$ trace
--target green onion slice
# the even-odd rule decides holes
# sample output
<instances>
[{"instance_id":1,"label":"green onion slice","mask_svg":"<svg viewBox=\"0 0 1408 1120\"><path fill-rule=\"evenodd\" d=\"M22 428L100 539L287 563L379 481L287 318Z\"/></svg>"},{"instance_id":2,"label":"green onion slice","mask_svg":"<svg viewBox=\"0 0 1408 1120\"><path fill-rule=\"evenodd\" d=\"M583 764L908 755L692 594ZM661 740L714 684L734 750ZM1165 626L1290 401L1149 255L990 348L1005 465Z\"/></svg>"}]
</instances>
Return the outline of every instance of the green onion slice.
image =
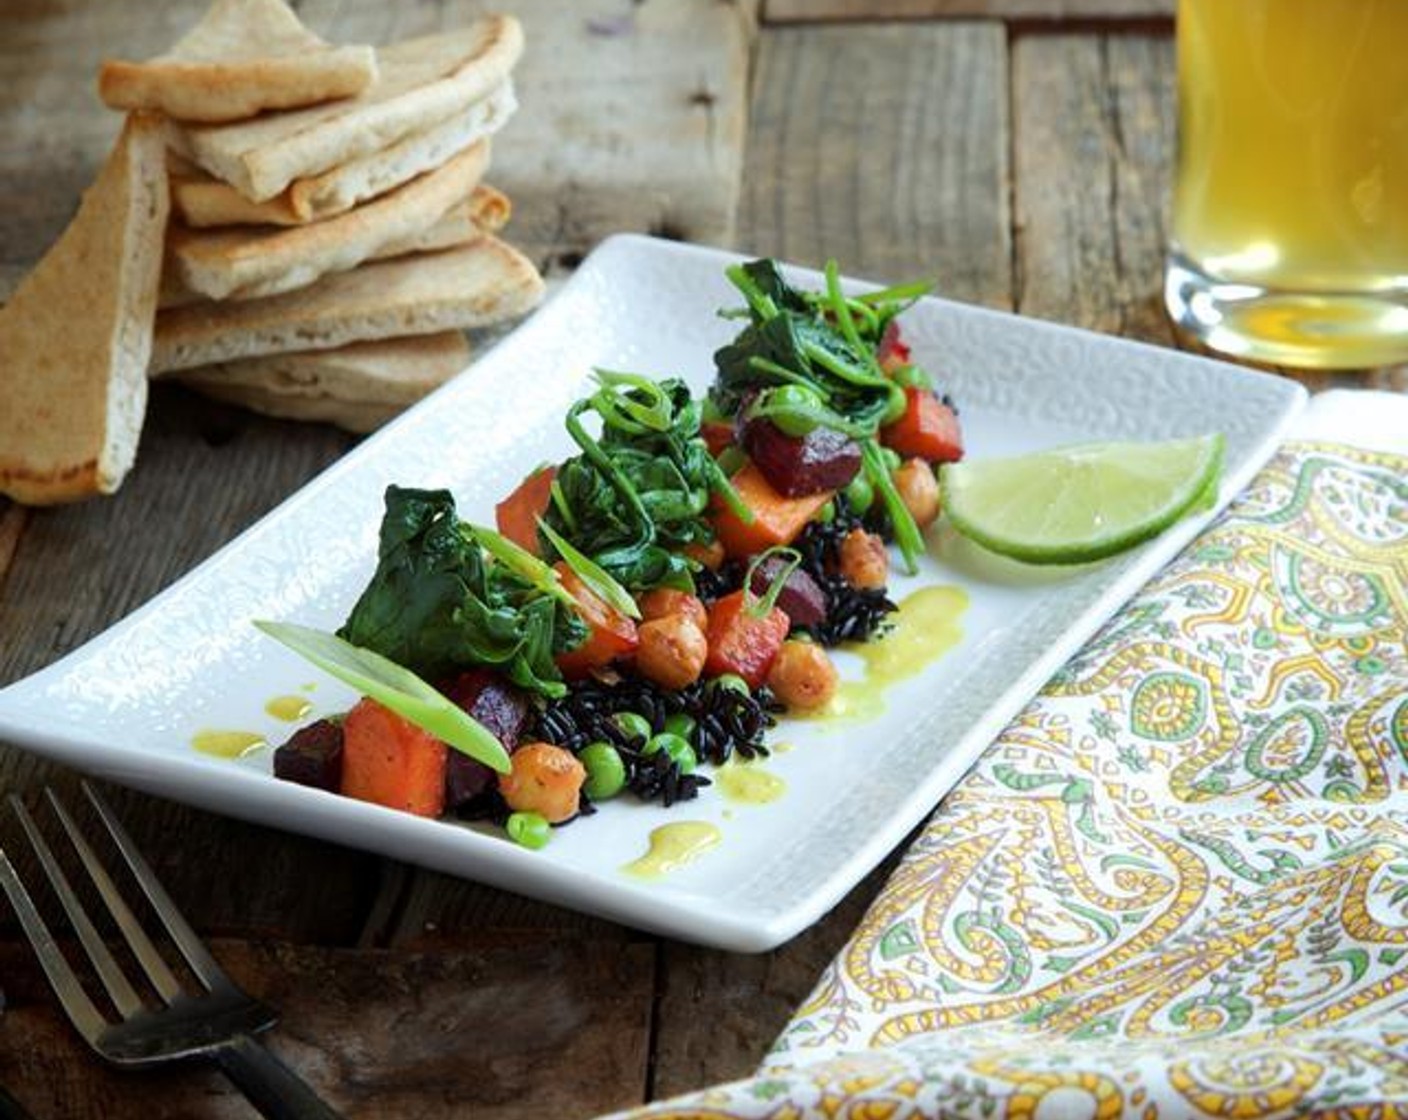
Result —
<instances>
[{"instance_id":1,"label":"green onion slice","mask_svg":"<svg viewBox=\"0 0 1408 1120\"><path fill-rule=\"evenodd\" d=\"M638 606L629 592L606 571L554 530L547 522L539 519L538 528L548 539L569 567L586 586L618 612L629 618L637 620L641 617Z\"/></svg>"},{"instance_id":2,"label":"green onion slice","mask_svg":"<svg viewBox=\"0 0 1408 1120\"><path fill-rule=\"evenodd\" d=\"M291 623L255 620L255 626L326 672L413 723L459 751L503 774L511 769L509 757L499 740L483 725L417 675L377 653L352 644L332 633Z\"/></svg>"}]
</instances>

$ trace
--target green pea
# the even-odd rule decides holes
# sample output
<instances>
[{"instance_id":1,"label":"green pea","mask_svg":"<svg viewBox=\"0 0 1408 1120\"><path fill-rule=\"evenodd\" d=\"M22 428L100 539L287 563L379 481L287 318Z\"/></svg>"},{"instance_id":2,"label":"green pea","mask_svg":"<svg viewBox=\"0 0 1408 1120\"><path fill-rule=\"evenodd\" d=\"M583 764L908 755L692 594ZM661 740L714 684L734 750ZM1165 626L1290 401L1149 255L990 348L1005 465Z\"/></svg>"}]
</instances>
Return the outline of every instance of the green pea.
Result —
<instances>
[{"instance_id":1,"label":"green pea","mask_svg":"<svg viewBox=\"0 0 1408 1120\"><path fill-rule=\"evenodd\" d=\"M649 741L653 733L652 724L642 715L632 712L618 712L613 717L613 721L626 739L633 743L645 743Z\"/></svg>"},{"instance_id":2,"label":"green pea","mask_svg":"<svg viewBox=\"0 0 1408 1120\"><path fill-rule=\"evenodd\" d=\"M823 505L813 519L824 525L834 522L836 510L834 501L829 501Z\"/></svg>"},{"instance_id":3,"label":"green pea","mask_svg":"<svg viewBox=\"0 0 1408 1120\"><path fill-rule=\"evenodd\" d=\"M506 830L511 839L520 845L531 850L539 850L549 842L551 832L550 825L544 817L534 812L514 812L509 815L506 822Z\"/></svg>"},{"instance_id":4,"label":"green pea","mask_svg":"<svg viewBox=\"0 0 1408 1120\"><path fill-rule=\"evenodd\" d=\"M859 472L843 490L843 494L849 507L857 514L864 514L874 502L874 488L863 472Z\"/></svg>"},{"instance_id":5,"label":"green pea","mask_svg":"<svg viewBox=\"0 0 1408 1120\"><path fill-rule=\"evenodd\" d=\"M717 459L718 466L726 475L731 476L743 467L747 461L747 457L743 450L736 445L730 444L719 455Z\"/></svg>"},{"instance_id":6,"label":"green pea","mask_svg":"<svg viewBox=\"0 0 1408 1120\"><path fill-rule=\"evenodd\" d=\"M697 765L697 757L691 745L680 735L668 732L663 732L650 740L642 753L647 756L652 756L662 751L673 761L679 764L682 773L691 773Z\"/></svg>"},{"instance_id":7,"label":"green pea","mask_svg":"<svg viewBox=\"0 0 1408 1120\"><path fill-rule=\"evenodd\" d=\"M620 793L626 782L626 768L619 752L612 744L604 741L596 741L583 748L578 756L587 772L583 790L592 801L601 801L609 799Z\"/></svg>"},{"instance_id":8,"label":"green pea","mask_svg":"<svg viewBox=\"0 0 1408 1120\"><path fill-rule=\"evenodd\" d=\"M918 366L908 365L895 370L890 376L895 383L905 388L916 388L932 392L935 386L932 376L925 370Z\"/></svg>"},{"instance_id":9,"label":"green pea","mask_svg":"<svg viewBox=\"0 0 1408 1120\"><path fill-rule=\"evenodd\" d=\"M691 742L697 729L697 722L692 716L682 712L670 715L664 722L664 731L678 736Z\"/></svg>"},{"instance_id":10,"label":"green pea","mask_svg":"<svg viewBox=\"0 0 1408 1120\"><path fill-rule=\"evenodd\" d=\"M739 693L745 696L751 695L751 690L748 684L741 676L731 673L725 673L714 679L714 687Z\"/></svg>"},{"instance_id":11,"label":"green pea","mask_svg":"<svg viewBox=\"0 0 1408 1120\"><path fill-rule=\"evenodd\" d=\"M899 469L903 461L900 455L892 449L887 447L882 447L880 450L882 460L890 474L892 474Z\"/></svg>"}]
</instances>

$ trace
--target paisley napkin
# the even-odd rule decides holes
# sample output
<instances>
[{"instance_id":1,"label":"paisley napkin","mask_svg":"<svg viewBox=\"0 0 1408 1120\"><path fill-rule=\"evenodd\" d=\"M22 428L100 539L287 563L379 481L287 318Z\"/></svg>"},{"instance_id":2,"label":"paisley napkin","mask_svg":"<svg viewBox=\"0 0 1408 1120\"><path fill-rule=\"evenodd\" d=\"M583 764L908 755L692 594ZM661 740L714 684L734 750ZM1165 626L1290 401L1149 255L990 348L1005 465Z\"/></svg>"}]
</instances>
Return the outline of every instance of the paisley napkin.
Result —
<instances>
[{"instance_id":1,"label":"paisley napkin","mask_svg":"<svg viewBox=\"0 0 1408 1120\"><path fill-rule=\"evenodd\" d=\"M1120 612L1041 692L943 803L755 1077L640 1110L636 1116L663 1118L1137 1117L1408 1116L1408 398L1339 393L1315 400L1299 430L1220 519Z\"/></svg>"}]
</instances>

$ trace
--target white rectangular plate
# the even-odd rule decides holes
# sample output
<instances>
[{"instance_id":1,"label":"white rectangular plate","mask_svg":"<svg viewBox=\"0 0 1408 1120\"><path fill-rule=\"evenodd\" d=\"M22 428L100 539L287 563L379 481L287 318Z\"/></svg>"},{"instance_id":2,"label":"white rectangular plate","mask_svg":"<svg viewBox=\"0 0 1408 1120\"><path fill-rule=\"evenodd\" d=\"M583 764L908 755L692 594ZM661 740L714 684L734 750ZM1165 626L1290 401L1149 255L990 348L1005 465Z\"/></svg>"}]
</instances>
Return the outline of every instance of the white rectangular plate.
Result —
<instances>
[{"instance_id":1,"label":"white rectangular plate","mask_svg":"<svg viewBox=\"0 0 1408 1120\"><path fill-rule=\"evenodd\" d=\"M336 627L372 571L385 486L451 487L466 519L492 523L492 507L535 465L573 452L561 419L595 366L685 377L700 391L712 380L712 352L738 328L714 312L740 302L722 274L731 254L625 235L604 243L549 303L459 378L369 440L152 602L54 665L0 692L0 736L81 770L202 807L368 849L688 940L744 951L769 949L816 921L925 815L1052 672L1127 598L1194 536L1206 519L1188 520L1147 545L1107 563L1022 578L975 562L955 537L936 531L920 578L892 584L896 599L919 584L960 584L971 598L959 647L889 693L886 713L865 723L785 722L772 737L791 746L765 763L787 786L770 805L731 805L715 787L671 810L619 799L555 834L545 850L527 851L485 827L422 819L272 779L268 751L233 763L199 754L190 744L199 729L249 729L280 743L291 729L264 712L269 698L295 691L319 675L249 625L257 617ZM1172 438L1219 430L1227 436L1224 499L1238 491L1271 453L1305 393L1291 382L1178 353L928 298L901 319L916 358L959 402L970 456L1000 456L1080 440ZM651 829L673 820L705 820L719 826L723 841L696 861L654 882L626 875L621 867L645 851ZM333 681L321 678L311 694L318 714L346 709L353 696ZM794 279L816 287L819 276L795 269Z\"/></svg>"}]
</instances>

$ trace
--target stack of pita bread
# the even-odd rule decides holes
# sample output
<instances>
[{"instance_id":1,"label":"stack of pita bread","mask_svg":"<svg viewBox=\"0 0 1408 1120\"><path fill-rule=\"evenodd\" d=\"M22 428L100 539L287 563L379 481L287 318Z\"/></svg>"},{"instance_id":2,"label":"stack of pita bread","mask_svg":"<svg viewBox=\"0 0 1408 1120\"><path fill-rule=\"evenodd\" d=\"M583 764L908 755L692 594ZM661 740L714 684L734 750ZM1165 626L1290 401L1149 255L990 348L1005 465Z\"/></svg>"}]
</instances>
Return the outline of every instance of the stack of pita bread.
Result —
<instances>
[{"instance_id":1,"label":"stack of pita bread","mask_svg":"<svg viewBox=\"0 0 1408 1120\"><path fill-rule=\"evenodd\" d=\"M516 108L510 74L522 50L521 29L510 16L484 16L467 28L379 47L330 45L308 31L282 0L217 0L204 19L166 54L144 62L107 61L98 80L103 101L130 114L117 144L70 227L0 312L0 493L37 505L115 491L135 458L149 377L176 377L215 397L278 416L329 421L357 431L370 430L466 367L470 354L463 330L495 325L526 313L542 297L543 283L529 260L496 236L509 217L510 201L486 183L491 137Z\"/></svg>"}]
</instances>

